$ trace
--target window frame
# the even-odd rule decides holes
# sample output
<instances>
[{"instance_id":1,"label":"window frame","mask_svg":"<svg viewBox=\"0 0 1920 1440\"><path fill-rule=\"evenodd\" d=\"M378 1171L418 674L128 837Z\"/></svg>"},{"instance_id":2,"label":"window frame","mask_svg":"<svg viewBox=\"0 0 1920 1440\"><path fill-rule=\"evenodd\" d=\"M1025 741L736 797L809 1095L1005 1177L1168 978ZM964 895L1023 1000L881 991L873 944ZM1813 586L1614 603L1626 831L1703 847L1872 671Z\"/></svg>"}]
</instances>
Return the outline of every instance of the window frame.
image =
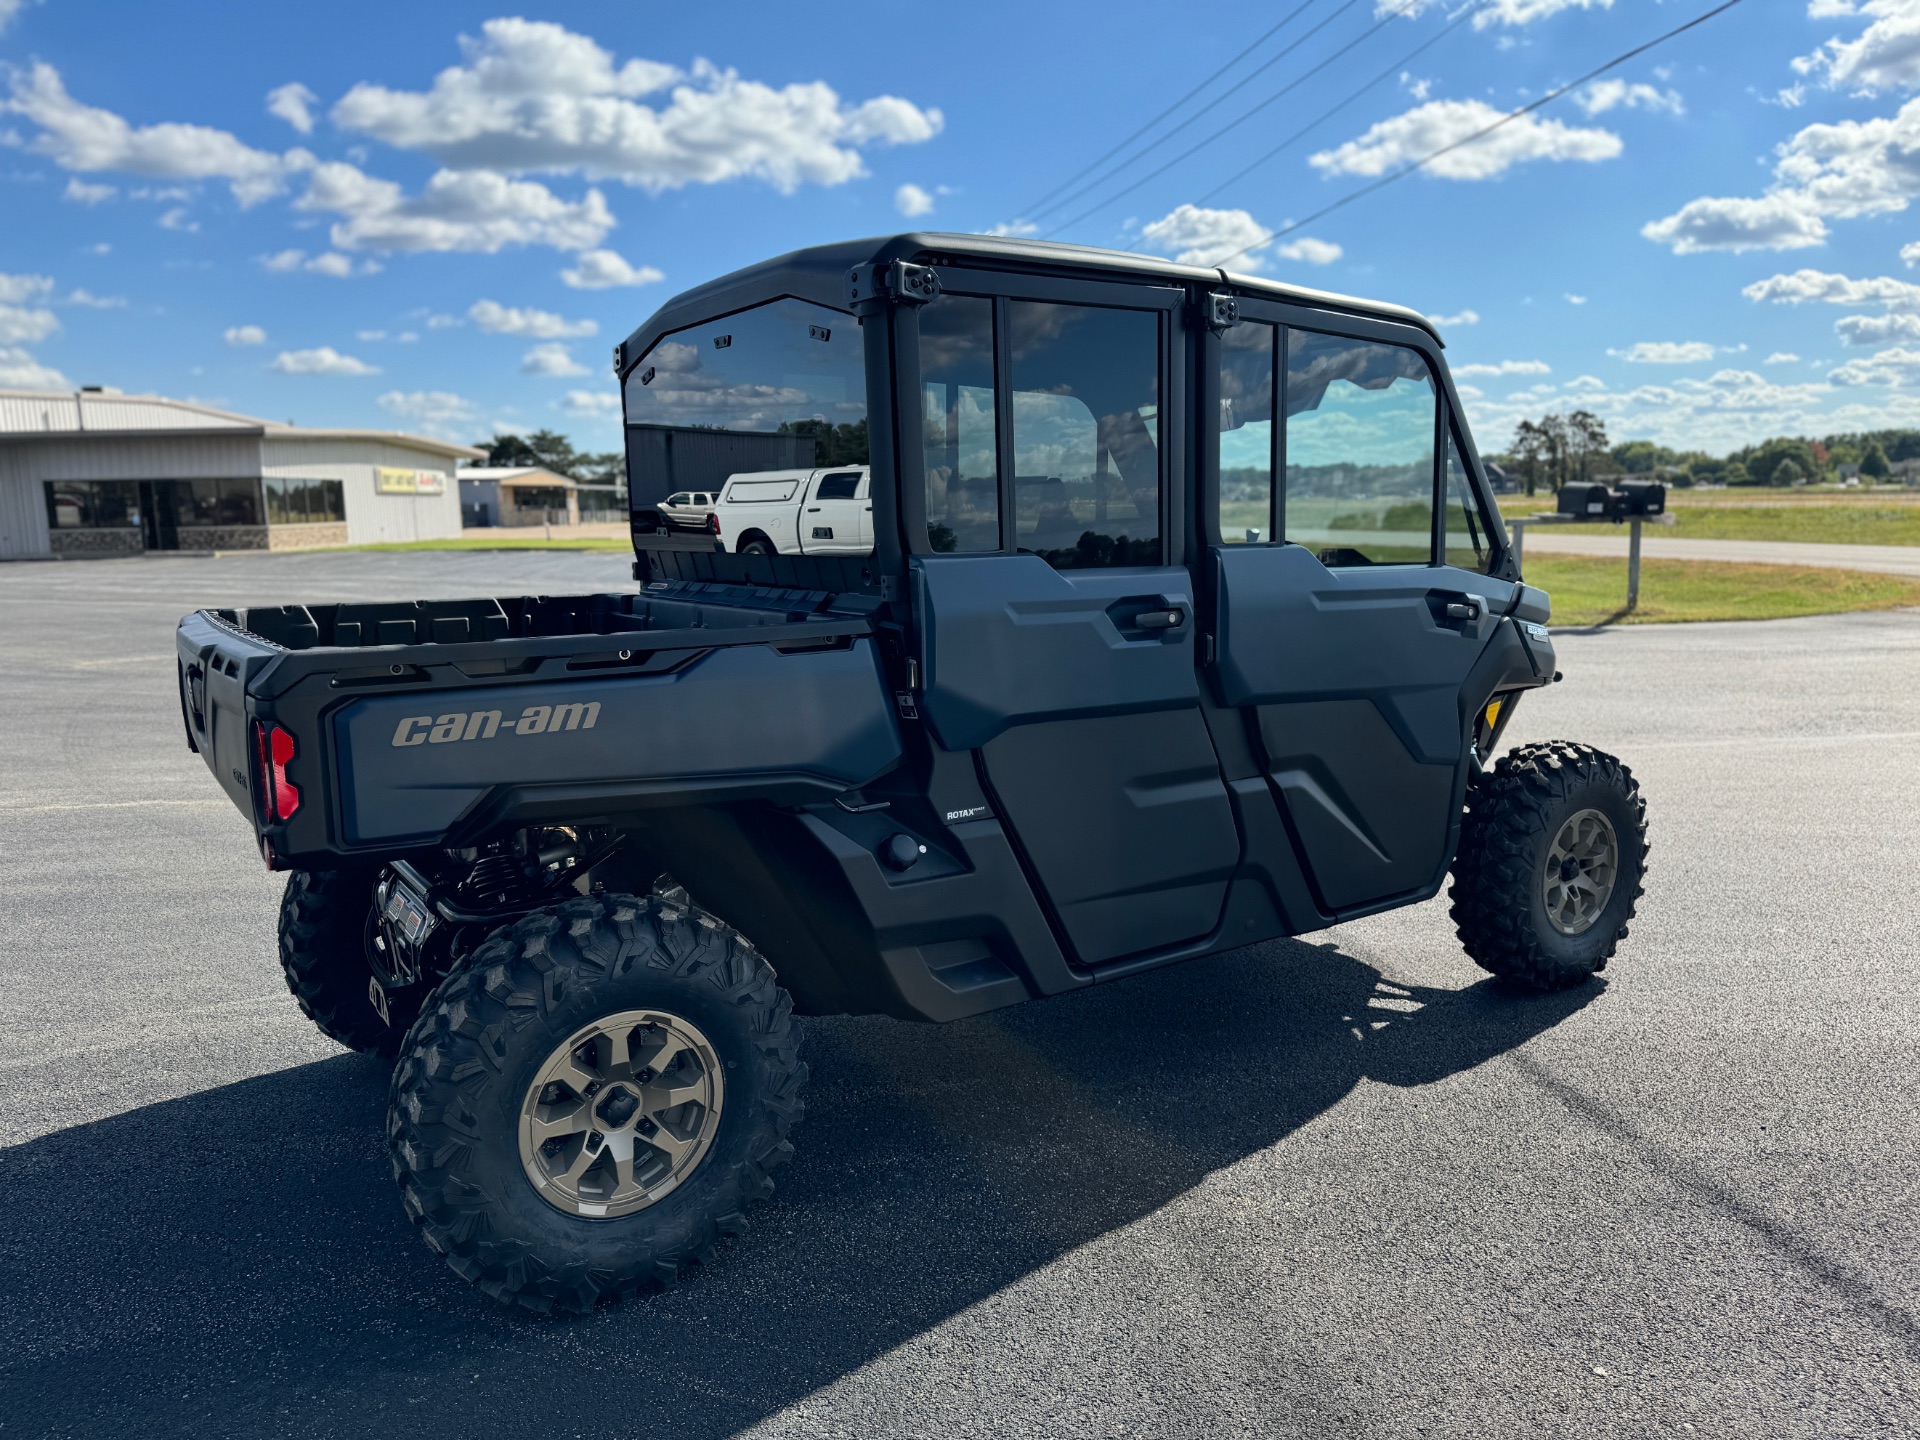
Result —
<instances>
[{"instance_id":1,"label":"window frame","mask_svg":"<svg viewBox=\"0 0 1920 1440\"><path fill-rule=\"evenodd\" d=\"M958 266L935 266L943 296L991 300L993 307L994 412L999 545L994 551L934 552L927 533L925 456L919 356L919 305L894 306L900 496L909 557L932 556L955 560L1019 554L1014 486L1014 450L1009 303L1021 301L1152 312L1161 317L1157 326L1159 381L1157 455L1162 558L1159 567L1110 567L1115 569L1166 568L1183 564L1186 537L1184 493L1186 488L1185 337L1182 322L1188 292L1181 288L1153 284L1069 279Z\"/></svg>"},{"instance_id":2,"label":"window frame","mask_svg":"<svg viewBox=\"0 0 1920 1440\"><path fill-rule=\"evenodd\" d=\"M1230 548L1256 548L1300 543L1285 538L1287 512L1285 386L1294 330L1304 331L1367 343L1392 344L1417 351L1427 363L1436 390L1433 484L1433 518L1428 567L1445 566L1446 473L1445 448L1448 435L1454 435L1487 532L1491 551L1486 574L1500 576L1509 563L1510 543L1497 505L1489 504L1490 490L1439 341L1423 329L1405 323L1329 311L1312 306L1237 295L1238 322L1276 326L1275 381L1272 452L1273 477L1269 538L1255 543L1240 542ZM1229 548L1220 531L1220 435L1216 422L1202 436L1196 534L1203 546ZM1219 333L1209 330L1201 347L1201 404L1217 415L1223 345Z\"/></svg>"}]
</instances>

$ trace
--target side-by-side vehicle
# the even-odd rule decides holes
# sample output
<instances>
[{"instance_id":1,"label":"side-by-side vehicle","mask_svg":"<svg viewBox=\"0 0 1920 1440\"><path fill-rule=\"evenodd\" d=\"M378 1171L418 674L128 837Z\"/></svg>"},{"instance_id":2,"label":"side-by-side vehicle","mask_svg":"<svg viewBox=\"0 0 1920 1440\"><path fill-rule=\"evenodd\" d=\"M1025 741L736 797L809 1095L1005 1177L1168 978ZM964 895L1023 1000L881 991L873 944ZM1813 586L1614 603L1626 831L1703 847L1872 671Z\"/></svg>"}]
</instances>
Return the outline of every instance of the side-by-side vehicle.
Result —
<instances>
[{"instance_id":1,"label":"side-by-side vehicle","mask_svg":"<svg viewBox=\"0 0 1920 1440\"><path fill-rule=\"evenodd\" d=\"M680 295L615 348L630 477L635 586L617 593L267 606L194 612L178 628L179 687L186 737L252 824L265 862L289 873L278 933L287 980L305 1012L342 1044L396 1058L388 1125L406 1211L457 1272L502 1302L574 1310L674 1278L767 1195L803 1106L794 1014L857 1013L942 1023L1431 898L1452 871L1452 917L1469 956L1516 987L1546 990L1585 982L1611 958L1641 892L1646 827L1636 783L1618 760L1570 741L1501 747L1520 697L1558 678L1546 595L1522 582L1431 323L1414 311L1130 255L988 237L910 234L795 252ZM796 544L751 545L682 523L697 496L794 509ZM858 535L808 541L806 504L838 505Z\"/></svg>"}]
</instances>

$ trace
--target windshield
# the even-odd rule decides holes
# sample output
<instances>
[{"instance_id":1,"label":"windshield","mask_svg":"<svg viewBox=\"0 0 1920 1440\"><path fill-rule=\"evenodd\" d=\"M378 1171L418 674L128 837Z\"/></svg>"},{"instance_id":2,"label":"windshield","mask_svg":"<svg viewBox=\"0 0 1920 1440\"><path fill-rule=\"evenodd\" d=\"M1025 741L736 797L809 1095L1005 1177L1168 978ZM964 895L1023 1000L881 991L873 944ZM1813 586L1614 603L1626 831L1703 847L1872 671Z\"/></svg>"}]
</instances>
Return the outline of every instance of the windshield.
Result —
<instances>
[{"instance_id":1,"label":"windshield","mask_svg":"<svg viewBox=\"0 0 1920 1440\"><path fill-rule=\"evenodd\" d=\"M865 358L858 323L845 313L789 297L665 335L630 373L626 383L627 447L632 504L652 507L677 490L719 490L731 474L868 463Z\"/></svg>"}]
</instances>

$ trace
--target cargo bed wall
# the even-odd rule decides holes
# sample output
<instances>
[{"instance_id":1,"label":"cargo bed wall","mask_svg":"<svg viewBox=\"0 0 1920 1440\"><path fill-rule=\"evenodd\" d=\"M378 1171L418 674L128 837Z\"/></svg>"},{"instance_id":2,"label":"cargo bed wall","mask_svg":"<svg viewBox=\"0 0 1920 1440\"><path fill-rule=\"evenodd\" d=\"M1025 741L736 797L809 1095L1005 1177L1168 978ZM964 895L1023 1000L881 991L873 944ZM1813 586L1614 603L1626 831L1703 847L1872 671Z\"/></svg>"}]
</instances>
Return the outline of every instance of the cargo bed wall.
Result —
<instances>
[{"instance_id":1,"label":"cargo bed wall","mask_svg":"<svg viewBox=\"0 0 1920 1440\"><path fill-rule=\"evenodd\" d=\"M463 834L512 821L583 819L660 805L757 796L812 799L872 780L899 760L900 741L870 640L860 639L841 649L782 654L767 646L734 646L707 652L671 673L377 694L348 701L329 717L342 839L354 849L437 843L460 821Z\"/></svg>"}]
</instances>

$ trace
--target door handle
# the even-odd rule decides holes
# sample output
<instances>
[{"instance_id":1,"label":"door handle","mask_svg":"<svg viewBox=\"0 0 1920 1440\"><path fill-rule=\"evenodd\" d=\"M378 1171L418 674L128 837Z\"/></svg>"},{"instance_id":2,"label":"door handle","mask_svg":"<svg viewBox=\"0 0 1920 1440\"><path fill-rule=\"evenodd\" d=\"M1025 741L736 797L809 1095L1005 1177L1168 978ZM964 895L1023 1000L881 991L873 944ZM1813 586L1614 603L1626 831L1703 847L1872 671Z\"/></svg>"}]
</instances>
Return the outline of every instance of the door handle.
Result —
<instances>
[{"instance_id":1,"label":"door handle","mask_svg":"<svg viewBox=\"0 0 1920 1440\"><path fill-rule=\"evenodd\" d=\"M819 513L822 507L818 506L808 507L808 513Z\"/></svg>"},{"instance_id":2,"label":"door handle","mask_svg":"<svg viewBox=\"0 0 1920 1440\"><path fill-rule=\"evenodd\" d=\"M1133 618L1132 625L1137 628L1156 631L1168 631L1180 628L1186 623L1187 613L1184 606L1173 604L1164 609L1149 610L1141 613Z\"/></svg>"},{"instance_id":3,"label":"door handle","mask_svg":"<svg viewBox=\"0 0 1920 1440\"><path fill-rule=\"evenodd\" d=\"M1190 617L1187 601L1163 595L1150 595L1123 598L1107 606L1107 614L1119 631L1165 635L1179 632L1187 625Z\"/></svg>"},{"instance_id":4,"label":"door handle","mask_svg":"<svg viewBox=\"0 0 1920 1440\"><path fill-rule=\"evenodd\" d=\"M1480 606L1470 597L1467 601L1447 603L1445 611L1448 618L1462 620L1476 620L1480 613Z\"/></svg>"}]
</instances>

